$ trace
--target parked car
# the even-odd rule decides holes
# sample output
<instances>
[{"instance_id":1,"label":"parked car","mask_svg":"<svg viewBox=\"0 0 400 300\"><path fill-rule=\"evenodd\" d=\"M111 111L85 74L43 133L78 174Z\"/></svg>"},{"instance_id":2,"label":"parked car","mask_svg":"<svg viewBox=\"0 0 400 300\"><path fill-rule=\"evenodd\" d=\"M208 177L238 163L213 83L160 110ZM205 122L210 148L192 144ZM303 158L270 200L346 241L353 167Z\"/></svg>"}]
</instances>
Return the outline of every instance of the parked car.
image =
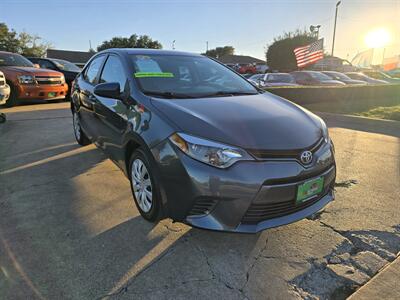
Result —
<instances>
[{"instance_id":1,"label":"parked car","mask_svg":"<svg viewBox=\"0 0 400 300\"><path fill-rule=\"evenodd\" d=\"M368 84L387 84L388 82L386 81L372 78L360 72L347 72L349 73L345 73L348 77L352 78L352 79L364 81Z\"/></svg>"},{"instance_id":2,"label":"parked car","mask_svg":"<svg viewBox=\"0 0 400 300\"><path fill-rule=\"evenodd\" d=\"M72 88L71 105L74 132L78 144L85 145L93 142L107 153L129 178L134 201L140 213L146 220L153 221L166 216L201 228L239 232L257 232L264 229L290 223L317 212L334 198L333 192L336 170L333 145L329 137L328 130L322 119L303 108L279 97L258 90L245 79L227 67L205 56L175 51L148 49L109 49L95 54L76 79Z\"/></svg>"},{"instance_id":3,"label":"parked car","mask_svg":"<svg viewBox=\"0 0 400 300\"><path fill-rule=\"evenodd\" d=\"M365 81L357 80L352 79L346 75L342 73L334 71L322 71L322 73L330 77L331 79L340 81L346 84L357 85L366 85L367 83Z\"/></svg>"},{"instance_id":4,"label":"parked car","mask_svg":"<svg viewBox=\"0 0 400 300\"><path fill-rule=\"evenodd\" d=\"M3 72L0 71L0 105L4 105L9 98L10 94L10 88L8 84L6 83L6 79Z\"/></svg>"},{"instance_id":5,"label":"parked car","mask_svg":"<svg viewBox=\"0 0 400 300\"><path fill-rule=\"evenodd\" d=\"M5 106L12 106L16 104L18 100L51 100L64 99L66 95L68 88L65 82L65 79L62 73L50 70L35 68L33 64L26 58L18 54L0 51L0 69L5 75L11 90L10 97Z\"/></svg>"},{"instance_id":6,"label":"parked car","mask_svg":"<svg viewBox=\"0 0 400 300\"><path fill-rule=\"evenodd\" d=\"M2 105L6 104L10 94L10 88L8 84L7 85L6 80L3 72L0 71L0 105ZM5 114L0 112L0 123L4 123L6 120L6 116Z\"/></svg>"},{"instance_id":7,"label":"parked car","mask_svg":"<svg viewBox=\"0 0 400 300\"><path fill-rule=\"evenodd\" d=\"M287 73L268 73L264 74L256 74L248 79L254 82L259 86L262 87L283 86L298 86L298 85L291 74ZM260 76L255 76L257 75L262 75Z\"/></svg>"},{"instance_id":8,"label":"parked car","mask_svg":"<svg viewBox=\"0 0 400 300\"><path fill-rule=\"evenodd\" d=\"M379 71L375 70L363 70L362 72L363 74L372 78L385 81L389 83L393 83L398 84L400 83L400 79L398 78L394 78L389 75Z\"/></svg>"},{"instance_id":9,"label":"parked car","mask_svg":"<svg viewBox=\"0 0 400 300\"><path fill-rule=\"evenodd\" d=\"M65 60L49 58L42 58L28 57L28 58L32 63L37 64L42 68L44 69L48 69L58 71L62 73L69 88L71 87L71 83L80 72L81 68L78 67L74 64ZM70 90L68 90L67 97L68 99Z\"/></svg>"},{"instance_id":10,"label":"parked car","mask_svg":"<svg viewBox=\"0 0 400 300\"><path fill-rule=\"evenodd\" d=\"M346 84L342 82L337 80L334 80L328 76L320 72L314 71L295 71L290 74L294 77L294 78L296 82L297 83L301 85L314 86L342 86Z\"/></svg>"}]
</instances>

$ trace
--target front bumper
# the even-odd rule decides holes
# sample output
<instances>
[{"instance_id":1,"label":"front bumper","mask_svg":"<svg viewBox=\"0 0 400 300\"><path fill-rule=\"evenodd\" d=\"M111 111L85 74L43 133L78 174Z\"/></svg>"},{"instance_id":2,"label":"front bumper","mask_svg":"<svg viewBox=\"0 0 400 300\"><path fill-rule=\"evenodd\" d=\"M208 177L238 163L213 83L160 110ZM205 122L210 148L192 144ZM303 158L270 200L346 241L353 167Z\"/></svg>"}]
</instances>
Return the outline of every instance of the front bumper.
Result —
<instances>
[{"instance_id":1,"label":"front bumper","mask_svg":"<svg viewBox=\"0 0 400 300\"><path fill-rule=\"evenodd\" d=\"M4 105L9 98L10 94L10 89L9 85L5 84L5 85L0 87L0 105Z\"/></svg>"},{"instance_id":2,"label":"front bumper","mask_svg":"<svg viewBox=\"0 0 400 300\"><path fill-rule=\"evenodd\" d=\"M218 169L197 161L187 156L166 140L154 148L152 152L158 164L165 214L175 220L185 222L193 226L208 229L226 231L253 233L262 230L294 222L317 212L334 199L333 187L336 175L336 169L332 145L328 143L324 144L315 152L312 163L306 167L294 159L282 159L247 161L241 161L226 169ZM321 193L311 199L300 204L295 203L296 194L298 185L306 181L320 176L324 176L324 187Z\"/></svg>"},{"instance_id":3,"label":"front bumper","mask_svg":"<svg viewBox=\"0 0 400 300\"><path fill-rule=\"evenodd\" d=\"M67 93L68 89L68 84L61 84L57 85L17 85L18 95L18 99L23 100L51 100L64 99Z\"/></svg>"}]
</instances>

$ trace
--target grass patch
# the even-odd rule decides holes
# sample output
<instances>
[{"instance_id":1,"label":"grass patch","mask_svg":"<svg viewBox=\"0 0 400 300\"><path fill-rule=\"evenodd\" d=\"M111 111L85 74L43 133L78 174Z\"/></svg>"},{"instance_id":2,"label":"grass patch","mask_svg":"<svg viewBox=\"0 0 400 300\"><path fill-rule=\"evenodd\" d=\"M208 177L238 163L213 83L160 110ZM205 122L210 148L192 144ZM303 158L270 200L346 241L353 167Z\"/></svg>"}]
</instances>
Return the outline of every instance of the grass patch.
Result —
<instances>
[{"instance_id":1,"label":"grass patch","mask_svg":"<svg viewBox=\"0 0 400 300\"><path fill-rule=\"evenodd\" d=\"M354 114L356 115L373 118L384 119L400 121L400 105L395 105L397 106L383 107L377 107L364 112L356 113Z\"/></svg>"}]
</instances>

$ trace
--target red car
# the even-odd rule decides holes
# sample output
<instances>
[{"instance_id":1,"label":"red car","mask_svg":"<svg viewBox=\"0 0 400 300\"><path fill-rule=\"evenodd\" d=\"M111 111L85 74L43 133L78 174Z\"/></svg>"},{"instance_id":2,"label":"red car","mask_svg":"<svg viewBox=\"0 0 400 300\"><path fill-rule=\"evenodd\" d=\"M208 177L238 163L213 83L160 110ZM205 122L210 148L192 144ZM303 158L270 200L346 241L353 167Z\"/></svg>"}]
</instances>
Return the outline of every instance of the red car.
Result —
<instances>
[{"instance_id":1,"label":"red car","mask_svg":"<svg viewBox=\"0 0 400 300\"><path fill-rule=\"evenodd\" d=\"M6 106L12 106L17 104L18 100L51 100L64 99L68 91L68 87L63 74L59 72L46 69L40 69L35 67L29 60L18 54L0 51L0 69L4 74L10 87L11 91L9 99L6 104Z\"/></svg>"}]
</instances>

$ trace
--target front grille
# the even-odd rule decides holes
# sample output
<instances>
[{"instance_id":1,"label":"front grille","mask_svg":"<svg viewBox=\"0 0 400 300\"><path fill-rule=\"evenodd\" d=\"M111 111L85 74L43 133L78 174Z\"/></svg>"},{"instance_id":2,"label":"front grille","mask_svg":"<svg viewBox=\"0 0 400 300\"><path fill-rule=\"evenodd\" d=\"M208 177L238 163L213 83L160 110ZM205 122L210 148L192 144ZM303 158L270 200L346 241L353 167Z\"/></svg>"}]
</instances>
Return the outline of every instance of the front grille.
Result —
<instances>
[{"instance_id":1,"label":"front grille","mask_svg":"<svg viewBox=\"0 0 400 300\"><path fill-rule=\"evenodd\" d=\"M35 76L35 78L38 84L41 85L52 85L61 84L62 82L61 77L57 76Z\"/></svg>"},{"instance_id":2,"label":"front grille","mask_svg":"<svg viewBox=\"0 0 400 300\"><path fill-rule=\"evenodd\" d=\"M307 150L312 152L313 153L317 151L323 144L324 139L322 138L309 147L305 149L283 150L255 150L247 149L248 153L249 152L256 157L260 159L295 159L299 160L300 156L302 152Z\"/></svg>"},{"instance_id":3,"label":"front grille","mask_svg":"<svg viewBox=\"0 0 400 300\"><path fill-rule=\"evenodd\" d=\"M315 198L299 204L296 204L294 200L283 202L278 203L258 204L252 204L246 213L242 220L243 223L252 224L258 223L262 221L283 216L289 214L294 213L314 204L322 197L317 195Z\"/></svg>"},{"instance_id":4,"label":"front grille","mask_svg":"<svg viewBox=\"0 0 400 300\"><path fill-rule=\"evenodd\" d=\"M282 184L272 184L264 186L248 209L242 220L242 223L255 224L269 219L276 218L291 214L301 210L316 203L332 189L335 181L336 173L335 167L331 166L328 170L321 174L320 176L324 177L324 187L321 193L306 201L300 203L296 203L296 198L298 186L308 180L313 179L310 178L300 181Z\"/></svg>"},{"instance_id":5,"label":"front grille","mask_svg":"<svg viewBox=\"0 0 400 300\"><path fill-rule=\"evenodd\" d=\"M215 206L217 202L218 201L213 198L209 197L200 197L202 198L198 198L195 203L191 210L190 209L189 215L205 215L211 212Z\"/></svg>"}]
</instances>

